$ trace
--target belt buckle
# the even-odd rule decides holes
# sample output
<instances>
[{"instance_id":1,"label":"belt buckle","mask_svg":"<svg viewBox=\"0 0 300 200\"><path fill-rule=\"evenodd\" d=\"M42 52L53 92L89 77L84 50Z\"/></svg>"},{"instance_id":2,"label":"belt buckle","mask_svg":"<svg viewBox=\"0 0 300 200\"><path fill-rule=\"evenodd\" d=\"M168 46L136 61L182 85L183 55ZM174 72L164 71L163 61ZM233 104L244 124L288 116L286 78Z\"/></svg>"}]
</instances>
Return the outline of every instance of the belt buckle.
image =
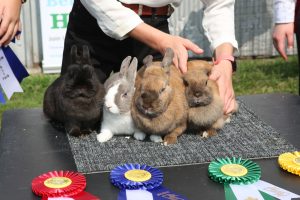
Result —
<instances>
[{"instance_id":1,"label":"belt buckle","mask_svg":"<svg viewBox=\"0 0 300 200\"><path fill-rule=\"evenodd\" d=\"M143 5L139 4L138 5L138 13L136 13L140 16L142 16L143 12Z\"/></svg>"}]
</instances>

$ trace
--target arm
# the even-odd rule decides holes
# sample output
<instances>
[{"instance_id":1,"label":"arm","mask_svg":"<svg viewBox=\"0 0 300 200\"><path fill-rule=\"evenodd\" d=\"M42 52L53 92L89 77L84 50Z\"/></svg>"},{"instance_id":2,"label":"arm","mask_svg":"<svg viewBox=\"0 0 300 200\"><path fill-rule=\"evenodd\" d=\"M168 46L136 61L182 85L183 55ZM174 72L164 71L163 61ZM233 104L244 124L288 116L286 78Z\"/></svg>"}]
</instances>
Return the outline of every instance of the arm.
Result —
<instances>
[{"instance_id":1,"label":"arm","mask_svg":"<svg viewBox=\"0 0 300 200\"><path fill-rule=\"evenodd\" d=\"M274 7L275 13L274 18L275 24L273 32L273 42L274 46L280 55L286 60L287 60L287 56L285 51L286 49L286 42L287 40L287 45L289 49L292 49L294 45L294 22L295 4L295 0L275 0L274 3Z\"/></svg>"},{"instance_id":2,"label":"arm","mask_svg":"<svg viewBox=\"0 0 300 200\"><path fill-rule=\"evenodd\" d=\"M173 36L165 33L155 28L150 26L143 22L137 14L128 8L124 7L121 3L115 0L80 0L85 7L97 20L98 24L104 33L113 38L121 40L129 36L138 40L152 48L164 54L166 48L171 47L174 51L174 64L181 69L182 73L186 71L186 64L188 56L187 50L191 50L195 53L201 54L203 50L189 40L182 38L178 36ZM159 4L163 2L166 6L166 2L162 1L157 2L153 3L148 6L164 6Z\"/></svg>"},{"instance_id":3,"label":"arm","mask_svg":"<svg viewBox=\"0 0 300 200\"><path fill-rule=\"evenodd\" d=\"M187 68L187 63L188 55L187 51L190 50L194 52L195 53L199 54L203 53L203 50L201 49L195 44L189 40L178 36L173 36L169 34L163 32L148 25L144 23L142 23L132 30L129 34L132 37L146 44L152 48L155 49L163 54L165 53L165 49L169 47L173 49L174 53L173 63L177 67L184 73L186 72Z\"/></svg>"},{"instance_id":4,"label":"arm","mask_svg":"<svg viewBox=\"0 0 300 200\"><path fill-rule=\"evenodd\" d=\"M20 26L20 13L22 1L20 0L0 0L0 16L2 16L2 18L0 26L0 46L6 45L10 43L10 42L15 36Z\"/></svg>"},{"instance_id":5,"label":"arm","mask_svg":"<svg viewBox=\"0 0 300 200\"><path fill-rule=\"evenodd\" d=\"M203 22L203 26L207 37L211 44L211 48L214 53L215 59L218 60L225 56L229 56L233 55L234 50L238 48L237 42L235 38L234 19L234 0L202 0L205 6ZM224 112L225 114L229 113L233 111L235 107L235 97L233 88L232 83L232 66L230 61L226 60L221 60L218 64L214 66L211 74L209 79L216 80L219 88L220 95L224 102Z\"/></svg>"}]
</instances>

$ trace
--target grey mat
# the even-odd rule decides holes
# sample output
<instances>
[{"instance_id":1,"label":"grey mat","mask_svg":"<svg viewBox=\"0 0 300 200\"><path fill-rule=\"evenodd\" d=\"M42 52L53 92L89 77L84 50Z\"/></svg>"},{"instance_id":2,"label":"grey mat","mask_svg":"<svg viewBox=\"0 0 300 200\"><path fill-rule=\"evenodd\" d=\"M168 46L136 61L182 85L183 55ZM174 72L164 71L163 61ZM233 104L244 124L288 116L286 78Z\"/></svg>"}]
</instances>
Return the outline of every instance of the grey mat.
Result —
<instances>
[{"instance_id":1,"label":"grey mat","mask_svg":"<svg viewBox=\"0 0 300 200\"><path fill-rule=\"evenodd\" d=\"M85 173L111 170L118 165L126 163L137 163L150 165L154 167L165 166L182 165L208 162L218 157L230 157L257 158L278 156L281 153L289 151L295 151L296 149L284 139L271 127L259 119L244 103L240 101L240 108L239 113L232 117L230 124L226 124L224 128L217 135L207 139L200 138L199 136L191 134L185 134L180 137L177 144L166 146L148 141L140 141L134 140L131 136L128 140L123 136L115 136L109 141L105 143L101 143L97 142L95 133L79 138L68 136L73 155L79 172Z\"/></svg>"}]
</instances>

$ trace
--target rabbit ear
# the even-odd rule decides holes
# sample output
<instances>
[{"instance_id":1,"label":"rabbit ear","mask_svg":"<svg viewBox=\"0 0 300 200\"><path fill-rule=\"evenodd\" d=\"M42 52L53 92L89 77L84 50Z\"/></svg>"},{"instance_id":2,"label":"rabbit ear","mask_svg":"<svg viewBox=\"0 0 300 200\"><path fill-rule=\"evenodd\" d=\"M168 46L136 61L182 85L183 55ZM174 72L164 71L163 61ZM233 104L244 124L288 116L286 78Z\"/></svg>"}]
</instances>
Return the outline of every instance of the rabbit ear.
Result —
<instances>
[{"instance_id":1,"label":"rabbit ear","mask_svg":"<svg viewBox=\"0 0 300 200\"><path fill-rule=\"evenodd\" d=\"M72 45L71 50L71 54L70 52L71 58L71 63L73 64L74 63L78 63L79 57L77 53L77 46L76 45Z\"/></svg>"},{"instance_id":2,"label":"rabbit ear","mask_svg":"<svg viewBox=\"0 0 300 200\"><path fill-rule=\"evenodd\" d=\"M126 77L128 81L134 85L137 72L137 69L138 61L136 57L134 57L127 71L127 75Z\"/></svg>"},{"instance_id":3,"label":"rabbit ear","mask_svg":"<svg viewBox=\"0 0 300 200\"><path fill-rule=\"evenodd\" d=\"M162 66L168 74L169 70L170 72L170 67L173 62L174 54L173 50L171 48L167 48L163 59L162 62Z\"/></svg>"},{"instance_id":4,"label":"rabbit ear","mask_svg":"<svg viewBox=\"0 0 300 200\"><path fill-rule=\"evenodd\" d=\"M87 45L83 45L82 49L83 47L82 62L85 64L90 64L91 63L89 49Z\"/></svg>"},{"instance_id":5,"label":"rabbit ear","mask_svg":"<svg viewBox=\"0 0 300 200\"><path fill-rule=\"evenodd\" d=\"M143 60L143 64L147 67L150 66L153 60L153 56L151 55L146 56Z\"/></svg>"},{"instance_id":6,"label":"rabbit ear","mask_svg":"<svg viewBox=\"0 0 300 200\"><path fill-rule=\"evenodd\" d=\"M121 78L125 76L131 60L131 56L127 56L122 62L120 69L120 73L119 74Z\"/></svg>"}]
</instances>

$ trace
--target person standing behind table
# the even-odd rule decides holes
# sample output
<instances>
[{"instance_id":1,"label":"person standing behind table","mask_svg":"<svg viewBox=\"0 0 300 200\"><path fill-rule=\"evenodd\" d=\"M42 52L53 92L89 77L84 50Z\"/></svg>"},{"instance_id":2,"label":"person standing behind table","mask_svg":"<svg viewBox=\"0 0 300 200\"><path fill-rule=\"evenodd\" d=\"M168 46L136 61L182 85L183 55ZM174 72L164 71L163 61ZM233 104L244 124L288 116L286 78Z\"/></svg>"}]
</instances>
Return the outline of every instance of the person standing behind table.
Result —
<instances>
[{"instance_id":1,"label":"person standing behind table","mask_svg":"<svg viewBox=\"0 0 300 200\"><path fill-rule=\"evenodd\" d=\"M183 73L186 72L186 65L188 57L188 49L197 54L201 54L203 50L189 40L178 36L169 35L168 19L173 11L173 7L179 6L181 0L162 0L158 1L146 0L75 0L72 10L69 17L69 22L65 39L62 67L61 74L65 73L70 63L69 56L71 46L75 44L79 46L85 44L89 46L93 63L101 81L104 82L112 71L117 71L121 62L126 56L130 55L138 58L139 64L141 64L144 57L150 54L154 56L154 59L160 59L167 47L173 48L175 54L173 62ZM210 78L216 80L219 86L220 94L224 102L224 112L228 113L233 110L235 103L235 98L232 83L232 55L237 46L234 29L234 0L201 0L205 5L203 23L205 33L210 43L218 64L216 64Z\"/></svg>"},{"instance_id":2,"label":"person standing behind table","mask_svg":"<svg viewBox=\"0 0 300 200\"><path fill-rule=\"evenodd\" d=\"M288 59L286 53L286 49L293 49L294 45L294 33L296 33L297 44L298 48L298 63L300 60L300 0L274 0L274 18L275 24L273 32L273 42L274 46L280 55L286 60ZM300 79L299 81L299 95L300 93ZM300 64L299 66L299 78L300 76Z\"/></svg>"},{"instance_id":3,"label":"person standing behind table","mask_svg":"<svg viewBox=\"0 0 300 200\"><path fill-rule=\"evenodd\" d=\"M20 15L21 7L22 3L26 3L26 0L0 0L0 14L1 18L0 23L0 47L8 45L15 36L18 39L20 39L20 34L16 36L16 35L17 31L21 29Z\"/></svg>"}]
</instances>

